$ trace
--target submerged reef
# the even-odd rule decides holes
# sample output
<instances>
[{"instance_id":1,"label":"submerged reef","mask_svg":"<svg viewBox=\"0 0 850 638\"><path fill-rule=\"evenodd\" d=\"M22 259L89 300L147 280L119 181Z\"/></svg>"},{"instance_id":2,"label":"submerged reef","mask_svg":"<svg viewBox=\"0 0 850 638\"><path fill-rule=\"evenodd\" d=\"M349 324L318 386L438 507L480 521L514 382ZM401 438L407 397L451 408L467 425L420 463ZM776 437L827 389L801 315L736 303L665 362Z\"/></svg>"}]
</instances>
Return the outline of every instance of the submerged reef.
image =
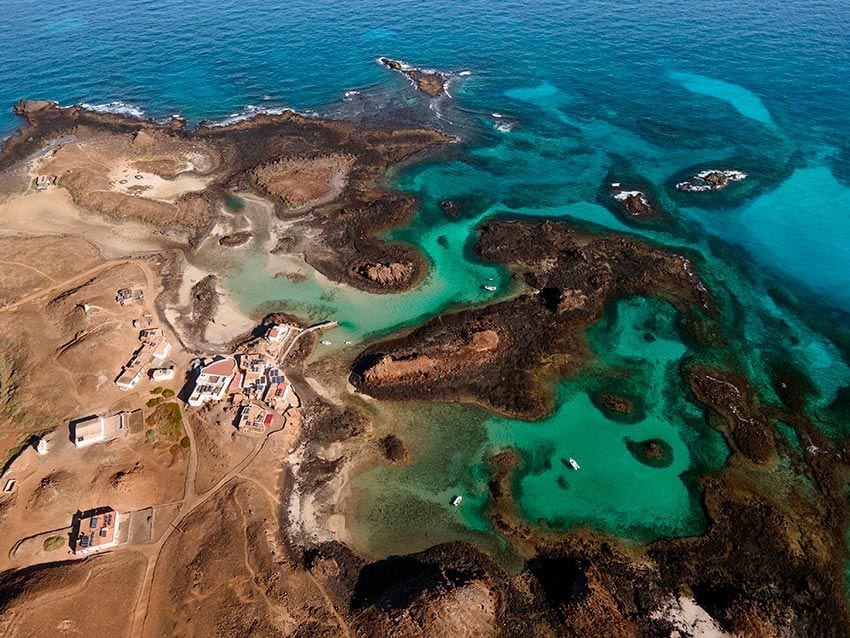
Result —
<instances>
[{"instance_id":1,"label":"submerged reef","mask_svg":"<svg viewBox=\"0 0 850 638\"><path fill-rule=\"evenodd\" d=\"M642 441L635 441L627 437L624 440L629 451L637 460L645 465L652 467L661 468L669 467L673 462L673 451L671 445L661 439L649 439Z\"/></svg>"}]
</instances>

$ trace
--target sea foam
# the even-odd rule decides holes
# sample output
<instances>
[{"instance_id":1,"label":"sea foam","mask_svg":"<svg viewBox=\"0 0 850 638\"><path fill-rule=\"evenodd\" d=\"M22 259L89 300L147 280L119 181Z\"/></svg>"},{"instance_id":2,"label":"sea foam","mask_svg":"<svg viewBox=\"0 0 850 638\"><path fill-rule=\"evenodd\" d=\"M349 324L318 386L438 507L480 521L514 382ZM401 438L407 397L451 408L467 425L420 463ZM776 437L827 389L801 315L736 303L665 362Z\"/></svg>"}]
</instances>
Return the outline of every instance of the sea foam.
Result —
<instances>
[{"instance_id":1,"label":"sea foam","mask_svg":"<svg viewBox=\"0 0 850 638\"><path fill-rule=\"evenodd\" d=\"M137 106L131 105L119 100L109 102L96 104L84 103L80 104L81 107L87 110L99 113L109 113L122 115L141 119L145 119L145 113L143 109Z\"/></svg>"}]
</instances>

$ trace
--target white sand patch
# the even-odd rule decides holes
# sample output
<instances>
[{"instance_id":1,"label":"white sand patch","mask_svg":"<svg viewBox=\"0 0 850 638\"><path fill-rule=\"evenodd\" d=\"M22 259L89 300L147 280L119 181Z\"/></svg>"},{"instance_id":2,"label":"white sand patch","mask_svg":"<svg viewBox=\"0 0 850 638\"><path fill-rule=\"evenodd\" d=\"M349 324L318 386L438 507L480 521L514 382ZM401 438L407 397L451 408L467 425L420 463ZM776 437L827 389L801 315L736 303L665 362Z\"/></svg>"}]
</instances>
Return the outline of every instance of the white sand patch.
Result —
<instances>
[{"instance_id":1,"label":"white sand patch","mask_svg":"<svg viewBox=\"0 0 850 638\"><path fill-rule=\"evenodd\" d=\"M169 180L152 173L138 170L132 167L127 160L119 163L110 171L108 176L112 190L121 193L169 202L173 202L183 194L205 190L212 178L193 175L180 175L175 179Z\"/></svg>"},{"instance_id":2,"label":"white sand patch","mask_svg":"<svg viewBox=\"0 0 850 638\"><path fill-rule=\"evenodd\" d=\"M681 635L696 638L731 638L731 634L723 631L717 621L712 617L692 598L685 596L680 596L676 598L671 598L651 615L653 619L665 620L671 623Z\"/></svg>"},{"instance_id":3,"label":"white sand patch","mask_svg":"<svg viewBox=\"0 0 850 638\"><path fill-rule=\"evenodd\" d=\"M219 297L219 302L217 310L212 320L207 324L205 337L208 342L214 345L223 345L250 331L256 326L257 322L242 312L236 299L225 289L221 285L217 285L217 290Z\"/></svg>"}]
</instances>

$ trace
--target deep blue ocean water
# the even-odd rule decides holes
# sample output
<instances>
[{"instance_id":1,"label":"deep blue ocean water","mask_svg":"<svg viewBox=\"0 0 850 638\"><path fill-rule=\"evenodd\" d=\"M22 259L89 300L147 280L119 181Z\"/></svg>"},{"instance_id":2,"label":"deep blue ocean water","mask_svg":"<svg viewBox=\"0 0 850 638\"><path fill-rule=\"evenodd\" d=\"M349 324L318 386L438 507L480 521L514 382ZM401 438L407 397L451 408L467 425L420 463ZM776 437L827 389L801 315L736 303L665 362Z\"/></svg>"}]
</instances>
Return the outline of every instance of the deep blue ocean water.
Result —
<instances>
[{"instance_id":1,"label":"deep blue ocean water","mask_svg":"<svg viewBox=\"0 0 850 638\"><path fill-rule=\"evenodd\" d=\"M830 404L838 387L849 383L850 291L850 12L846 3L817 1L766 4L727 0L624 2L381 2L358 0L341 6L301 0L284 3L208 0L119 3L6 1L0 27L0 133L6 135L19 125L10 108L21 96L97 105L158 118L179 112L195 124L202 119L221 120L260 108L281 108L365 118L377 113L443 127L462 139L437 159L408 168L392 178L398 186L418 194L423 207L414 224L394 235L421 245L434 263L433 279L450 281L460 253L443 260L435 239L442 233L462 243L478 219L504 213L553 216L635 233L691 251L725 310L735 365L747 371L770 401L769 367L776 361L791 363L813 379L816 407ZM386 521L399 502L439 503L442 530L458 526L457 514L444 507L447 496L461 490L474 502L482 481L482 454L510 442L512 425L475 414L467 443L448 460L445 446L423 444L418 468L378 477L383 487L364 509L367 526ZM699 432L684 392L667 374L653 375L652 394L667 397L646 428L688 451L693 467L713 467L726 454ZM525 512L563 525L589 524L645 539L648 522L631 520L626 499L611 486L583 505L563 496L564 515L552 516L529 499ZM674 221L656 229L631 229L611 214L603 185L611 181L647 183ZM457 77L450 86L451 97L430 105L400 77L375 63L382 54L420 66L470 74ZM678 178L710 167L744 169L749 178L717 194L683 195L671 187ZM680 488L654 512L657 533L693 533L698 496ZM607 343L631 343L629 321L648 321L642 308L626 308ZM638 370L675 363L686 349L669 341L669 351L629 362ZM515 441L532 465L548 450L542 430ZM440 215L439 200L461 198L469 218L450 224ZM575 385L567 385L561 402L583 413L592 410ZM438 433L459 416L450 409L429 411ZM388 522L398 539L417 522ZM393 317L410 322L422 317L401 307ZM460 524L481 530L483 518L469 515ZM450 480L422 468L454 467ZM523 493L540 488L541 475L531 475ZM262 301L263 290L250 290L245 303ZM463 301L446 293L439 304Z\"/></svg>"}]
</instances>

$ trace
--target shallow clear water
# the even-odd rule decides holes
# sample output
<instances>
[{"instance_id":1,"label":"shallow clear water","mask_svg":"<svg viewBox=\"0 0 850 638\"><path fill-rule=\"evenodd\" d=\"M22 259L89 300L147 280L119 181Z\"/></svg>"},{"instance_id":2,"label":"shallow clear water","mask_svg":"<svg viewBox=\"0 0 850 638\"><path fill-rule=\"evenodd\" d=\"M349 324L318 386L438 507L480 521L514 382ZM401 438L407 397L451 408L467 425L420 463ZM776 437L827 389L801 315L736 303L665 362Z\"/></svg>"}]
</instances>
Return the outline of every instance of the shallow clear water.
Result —
<instances>
[{"instance_id":1,"label":"shallow clear water","mask_svg":"<svg viewBox=\"0 0 850 638\"><path fill-rule=\"evenodd\" d=\"M638 540L698 532L703 523L692 475L722 464L728 452L683 388L675 369L683 357L697 356L747 371L766 400L775 400L769 380L771 362L791 363L809 375L818 392L812 407L825 406L850 379L847 363L850 298L850 92L849 15L842 3L808 0L769 7L732 0L577 3L410 2L387 4L358 0L343 8L300 0L270 7L267 3L200 0L189 7L173 0L133 3L57 2L48 9L32 0L12 0L0 22L0 102L10 107L18 97L50 98L137 110L157 118L180 112L194 121L243 113L249 106L306 110L363 117L373 112L430 123L460 136L462 142L391 177L391 184L418 195L422 208L411 226L391 235L419 246L432 263L431 275L414 292L380 297L330 283L300 264L308 279L299 283L272 276L261 256L251 255L225 281L247 309L286 307L313 319L340 319L331 350L349 340L356 344L460 304L479 302L512 292L506 272L471 261L469 247L479 220L504 213L549 216L641 235L691 253L720 302L728 347L722 352L692 352L674 329L672 311L651 302L625 301L588 334L598 358L574 379L561 384L558 412L540 423L516 422L458 406L382 406L390 428L406 435L417 459L404 469L377 468L358 478L362 506L356 526L368 531L375 553L486 530L486 458L506 445L519 450L525 463L516 483L521 510L528 519L563 528L586 525ZM612 180L649 186L673 221L650 231L627 227L610 212L604 185ZM402 79L373 62L377 55L390 55L424 66L472 72L451 85L452 97L429 107ZM634 426L610 421L588 401L588 393L625 372L643 383L646 417ZM749 178L718 193L684 195L671 188L678 178L710 167L742 169ZM661 438L673 448L673 463L665 469L643 466L630 454L624 439ZM438 205L446 197L460 200L465 218L446 221ZM0 112L0 132L12 132L18 121L7 111ZM567 472L559 460L566 455L579 459L582 471ZM458 512L447 505L453 494L463 493L468 504ZM650 314L657 339L650 344L642 338ZM480 289L492 277L497 293ZM455 429L465 433L447 445Z\"/></svg>"}]
</instances>

